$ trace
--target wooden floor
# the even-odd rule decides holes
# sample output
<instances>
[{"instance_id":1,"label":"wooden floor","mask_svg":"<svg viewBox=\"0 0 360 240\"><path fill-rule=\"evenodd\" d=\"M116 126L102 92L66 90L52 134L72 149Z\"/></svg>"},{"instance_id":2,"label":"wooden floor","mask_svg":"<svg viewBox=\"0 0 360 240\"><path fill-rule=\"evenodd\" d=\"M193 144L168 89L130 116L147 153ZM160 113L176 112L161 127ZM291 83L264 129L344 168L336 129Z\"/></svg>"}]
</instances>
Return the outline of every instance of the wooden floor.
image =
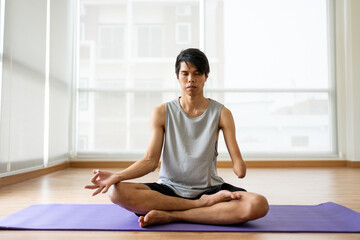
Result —
<instances>
[{"instance_id":1,"label":"wooden floor","mask_svg":"<svg viewBox=\"0 0 360 240\"><path fill-rule=\"evenodd\" d=\"M264 169L250 168L245 179L239 181L230 169L219 169L219 174L229 183L243 187L250 191L260 193L267 197L270 204L299 204L312 205L330 201L340 204L360 212L360 168L308 168L276 169L270 168ZM83 185L87 184L91 176L91 169L80 169L70 168L24 182L0 188L0 219L8 215L33 204L61 203L66 204L91 204L110 203L106 195L91 197L91 191L83 189ZM144 232L133 232L73 231L0 231L0 239L95 239L117 240L122 239L217 239L244 239L248 240L267 239L307 239L341 240L350 239L360 239L360 234L350 234L278 233L202 233ZM156 182L158 170L151 174L137 180L137 182Z\"/></svg>"}]
</instances>

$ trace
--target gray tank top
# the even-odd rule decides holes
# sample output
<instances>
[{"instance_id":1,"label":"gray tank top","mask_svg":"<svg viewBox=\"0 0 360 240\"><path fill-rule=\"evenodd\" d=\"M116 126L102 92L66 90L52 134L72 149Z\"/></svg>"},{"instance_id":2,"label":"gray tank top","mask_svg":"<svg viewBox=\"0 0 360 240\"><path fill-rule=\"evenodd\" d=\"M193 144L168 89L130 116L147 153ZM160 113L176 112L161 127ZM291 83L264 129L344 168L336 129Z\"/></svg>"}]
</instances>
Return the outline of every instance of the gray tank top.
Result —
<instances>
[{"instance_id":1,"label":"gray tank top","mask_svg":"<svg viewBox=\"0 0 360 240\"><path fill-rule=\"evenodd\" d=\"M218 152L217 151L217 137L220 115L223 105L214 100L210 99L210 102L202 115L193 118L187 115L180 106L179 99L166 103L165 138L161 166L158 183L165 184L174 190L178 195L189 198L194 197L213 186L221 184L224 182L222 178L218 176L217 171L216 164Z\"/></svg>"}]
</instances>

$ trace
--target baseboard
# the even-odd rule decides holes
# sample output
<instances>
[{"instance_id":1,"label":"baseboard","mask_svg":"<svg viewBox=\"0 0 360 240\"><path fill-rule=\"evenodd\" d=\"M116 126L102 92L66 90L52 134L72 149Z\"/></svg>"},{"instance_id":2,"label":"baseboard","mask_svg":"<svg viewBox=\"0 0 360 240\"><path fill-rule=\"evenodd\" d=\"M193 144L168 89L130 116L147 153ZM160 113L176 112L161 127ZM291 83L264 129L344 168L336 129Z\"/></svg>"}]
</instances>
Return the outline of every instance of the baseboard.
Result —
<instances>
[{"instance_id":1,"label":"baseboard","mask_svg":"<svg viewBox=\"0 0 360 240\"><path fill-rule=\"evenodd\" d=\"M360 161L347 161L347 166L353 168L360 168Z\"/></svg>"},{"instance_id":2,"label":"baseboard","mask_svg":"<svg viewBox=\"0 0 360 240\"><path fill-rule=\"evenodd\" d=\"M136 161L70 161L69 164L71 168L126 168L133 164Z\"/></svg>"},{"instance_id":3,"label":"baseboard","mask_svg":"<svg viewBox=\"0 0 360 240\"><path fill-rule=\"evenodd\" d=\"M343 160L302 160L304 161L298 160L294 160L296 161L247 161L246 163L247 167L252 168L285 168L300 167L298 168L305 167L324 167L322 168L331 167L346 167L347 165L347 161Z\"/></svg>"},{"instance_id":4,"label":"baseboard","mask_svg":"<svg viewBox=\"0 0 360 240\"><path fill-rule=\"evenodd\" d=\"M360 167L360 162L356 162L343 160L333 160L329 161L325 160L319 160L315 161L311 160L307 161L301 161L298 160L294 161L246 161L247 168L278 168L301 167L350 167L355 168ZM70 167L75 168L125 168L129 166L135 162L133 161L70 161ZM220 168L232 168L232 161L218 161L216 165Z\"/></svg>"},{"instance_id":5,"label":"baseboard","mask_svg":"<svg viewBox=\"0 0 360 240\"><path fill-rule=\"evenodd\" d=\"M65 162L63 163L51 166L41 169L24 173L3 177L0 178L0 188L4 186L21 182L34 178L48 174L54 172L65 169L69 167L69 162Z\"/></svg>"}]
</instances>

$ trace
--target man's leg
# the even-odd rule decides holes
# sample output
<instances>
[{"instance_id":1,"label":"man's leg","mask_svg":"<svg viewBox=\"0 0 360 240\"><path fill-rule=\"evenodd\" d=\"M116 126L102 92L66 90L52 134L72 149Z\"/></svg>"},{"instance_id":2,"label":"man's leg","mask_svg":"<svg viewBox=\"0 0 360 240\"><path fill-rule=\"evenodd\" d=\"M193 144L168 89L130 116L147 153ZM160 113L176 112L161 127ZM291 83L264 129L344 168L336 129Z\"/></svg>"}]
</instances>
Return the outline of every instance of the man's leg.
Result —
<instances>
[{"instance_id":1,"label":"man's leg","mask_svg":"<svg viewBox=\"0 0 360 240\"><path fill-rule=\"evenodd\" d=\"M151 210L174 211L180 211L211 206L217 203L227 201L238 199L240 198L240 194L224 190L212 195L203 195L199 200L192 200L169 196L163 194L156 191L151 190L147 185L135 183L119 182L113 186L109 193L112 202L128 210L138 214L146 214Z\"/></svg>"},{"instance_id":2,"label":"man's leg","mask_svg":"<svg viewBox=\"0 0 360 240\"><path fill-rule=\"evenodd\" d=\"M173 222L188 222L206 224L224 225L237 224L263 217L267 214L269 208L267 200L262 196L254 193L242 192L236 192L241 195L240 199L224 202L220 202L209 207L198 208L182 211L166 211L152 210L147 215L139 217L140 226L145 227L151 225L168 223Z\"/></svg>"}]
</instances>

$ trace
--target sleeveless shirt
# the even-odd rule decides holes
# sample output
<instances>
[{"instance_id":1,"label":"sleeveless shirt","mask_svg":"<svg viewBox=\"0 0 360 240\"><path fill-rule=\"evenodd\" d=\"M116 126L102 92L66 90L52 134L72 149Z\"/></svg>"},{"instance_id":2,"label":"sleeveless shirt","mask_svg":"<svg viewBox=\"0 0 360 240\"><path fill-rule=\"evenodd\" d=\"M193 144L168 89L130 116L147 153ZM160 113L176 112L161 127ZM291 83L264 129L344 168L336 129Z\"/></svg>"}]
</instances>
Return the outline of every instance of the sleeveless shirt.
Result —
<instances>
[{"instance_id":1,"label":"sleeveless shirt","mask_svg":"<svg viewBox=\"0 0 360 240\"><path fill-rule=\"evenodd\" d=\"M216 163L218 154L217 149L217 136L221 110L223 105L211 99L206 109L203 114L197 117L191 117L186 114L179 103L179 99L174 100L166 103L165 139L164 144L158 183L167 185L177 194L183 197L191 198L196 196L213 186L222 184L224 181L217 173Z\"/></svg>"}]
</instances>

